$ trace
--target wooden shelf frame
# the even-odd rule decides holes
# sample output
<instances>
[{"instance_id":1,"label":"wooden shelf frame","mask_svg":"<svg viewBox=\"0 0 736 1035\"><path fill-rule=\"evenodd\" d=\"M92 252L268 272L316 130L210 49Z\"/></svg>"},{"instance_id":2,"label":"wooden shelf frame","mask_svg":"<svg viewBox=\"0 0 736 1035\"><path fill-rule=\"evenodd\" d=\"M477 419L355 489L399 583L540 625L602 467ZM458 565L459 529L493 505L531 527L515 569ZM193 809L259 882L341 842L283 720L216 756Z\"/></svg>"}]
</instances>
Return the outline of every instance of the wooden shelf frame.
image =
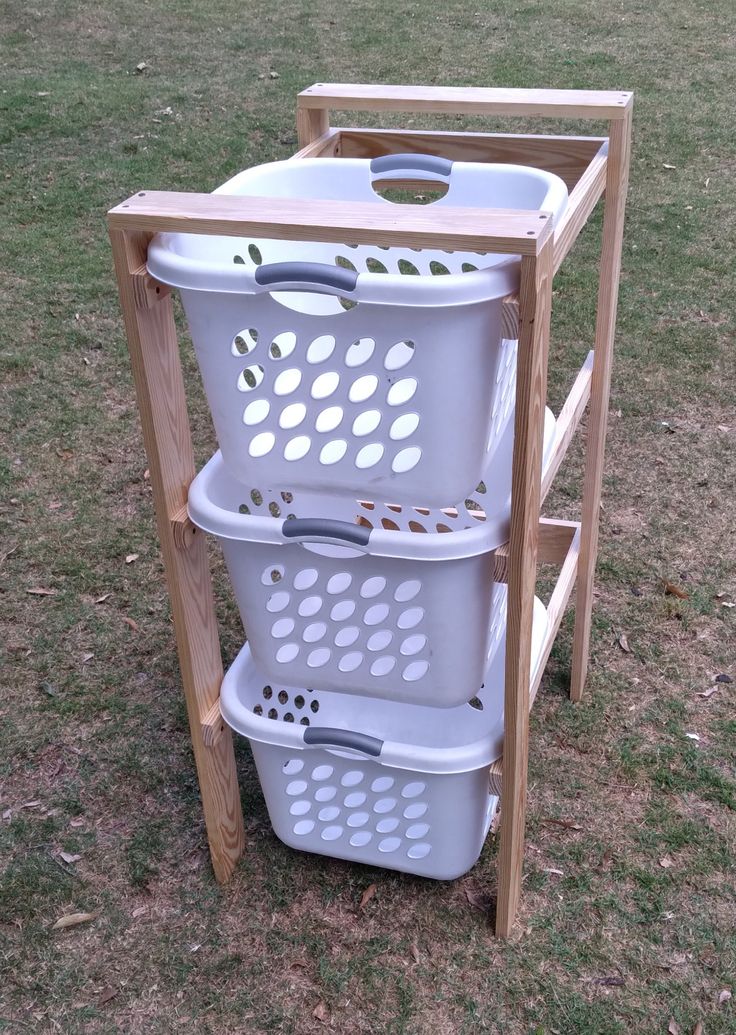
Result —
<instances>
[{"instance_id":1,"label":"wooden shelf frame","mask_svg":"<svg viewBox=\"0 0 736 1035\"><path fill-rule=\"evenodd\" d=\"M580 701L587 671L595 557L629 159L633 96L627 92L521 90L316 84L297 96L298 157L364 157L418 151L458 160L519 163L556 172L569 185L569 207L553 231L549 214L400 205L377 211L374 205L142 191L109 211L108 222L147 455L212 862L217 880L226 882L244 848L243 820L231 736L219 714L222 667L206 541L186 516L187 491L195 472L185 393L170 291L146 272L146 254L151 236L162 231L500 252L520 255L521 272L519 296L505 306L505 327L518 327L519 339L510 539L496 556L496 575L508 585L504 758L492 766L488 778L501 795L501 836L498 866L497 935L509 936L517 911L522 879L528 750L528 716L563 615L577 585L570 697ZM553 278L600 199L605 196L594 348L585 359L559 415L550 462L542 482L542 446ZM596 120L607 124L604 137L339 128L330 127L330 111L345 109ZM587 407L588 414L581 522L541 519L539 511ZM531 673L531 625L538 561L561 566L547 609L549 622L541 657Z\"/></svg>"}]
</instances>

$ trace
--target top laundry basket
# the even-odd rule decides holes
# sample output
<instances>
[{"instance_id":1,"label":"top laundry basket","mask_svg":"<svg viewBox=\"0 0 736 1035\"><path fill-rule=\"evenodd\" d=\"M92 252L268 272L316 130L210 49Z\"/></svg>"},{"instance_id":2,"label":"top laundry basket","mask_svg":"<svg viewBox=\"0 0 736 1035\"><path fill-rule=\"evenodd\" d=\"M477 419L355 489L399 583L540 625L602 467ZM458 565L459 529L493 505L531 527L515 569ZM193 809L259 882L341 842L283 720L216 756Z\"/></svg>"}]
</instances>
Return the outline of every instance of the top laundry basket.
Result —
<instances>
[{"instance_id":1,"label":"top laundry basket","mask_svg":"<svg viewBox=\"0 0 736 1035\"><path fill-rule=\"evenodd\" d=\"M502 336L502 299L518 287L518 262L514 256L272 240L253 240L182 234L160 234L148 249L148 270L158 280L180 288L224 460L231 473L242 482L359 495L369 499L436 506L467 497L483 479L514 410L515 353ZM567 188L557 176L527 167L456 162L424 155L391 155L376 159L307 159L273 163L242 172L218 190L221 194L321 198L392 204L377 194L373 184L388 177L446 181L448 192L433 204L543 210L559 215L567 203Z\"/></svg>"}]
</instances>

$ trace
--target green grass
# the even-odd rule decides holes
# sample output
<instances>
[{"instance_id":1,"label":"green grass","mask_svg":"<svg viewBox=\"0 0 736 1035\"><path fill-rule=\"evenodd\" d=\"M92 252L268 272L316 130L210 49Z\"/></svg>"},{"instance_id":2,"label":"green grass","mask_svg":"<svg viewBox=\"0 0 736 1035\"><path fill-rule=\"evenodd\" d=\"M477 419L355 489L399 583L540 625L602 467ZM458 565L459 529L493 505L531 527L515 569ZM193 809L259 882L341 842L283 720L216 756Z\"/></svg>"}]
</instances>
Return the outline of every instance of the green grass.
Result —
<instances>
[{"instance_id":1,"label":"green grass","mask_svg":"<svg viewBox=\"0 0 736 1035\"><path fill-rule=\"evenodd\" d=\"M0 638L4 691L0 700L0 967L0 1032L354 1032L414 1035L666 1032L672 1017L688 1035L701 1020L707 1035L736 1031L733 1001L718 1001L735 984L733 685L725 684L708 700L698 696L719 672L734 675L734 613L713 598L735 590L732 514L736 398L732 83L736 18L731 0L490 5L354 2L111 4L57 2L34 8L10 1L2 21L0 123L3 317L0 344L3 447L0 451ZM248 850L227 888L217 888L210 871L135 403L104 220L105 210L140 188L209 190L241 168L289 155L295 149L294 94L315 80L631 89L636 92L634 146L621 289L588 695L580 707L565 700L573 623L566 617L532 719L528 851L518 938L502 945L491 937L489 919L466 896L495 896L495 838L467 879L445 885L294 853L273 838L247 745L237 745ZM556 281L550 393L558 405L592 338L600 217L595 215ZM214 445L191 351L183 349L197 457L203 461ZM582 461L578 443L558 479L547 512L575 518ZM240 625L219 566L218 603L226 662L240 646ZM99 915L67 932L50 930L57 917L78 910ZM581 126L517 121L519 130L581 131ZM685 588L687 600L663 596L662 578ZM459 120L416 117L412 125L461 126ZM370 882L378 891L362 912L356 906ZM509 123L474 119L470 129L501 128Z\"/></svg>"}]
</instances>

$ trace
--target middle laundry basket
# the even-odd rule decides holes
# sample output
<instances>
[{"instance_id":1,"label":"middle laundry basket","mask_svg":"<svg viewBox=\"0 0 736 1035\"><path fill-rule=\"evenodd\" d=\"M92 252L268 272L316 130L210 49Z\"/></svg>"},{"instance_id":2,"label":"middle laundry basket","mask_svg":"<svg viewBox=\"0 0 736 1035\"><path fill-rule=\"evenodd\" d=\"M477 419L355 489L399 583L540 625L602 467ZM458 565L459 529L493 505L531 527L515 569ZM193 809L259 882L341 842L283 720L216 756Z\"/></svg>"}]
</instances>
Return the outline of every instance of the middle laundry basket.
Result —
<instances>
[{"instance_id":1,"label":"middle laundry basket","mask_svg":"<svg viewBox=\"0 0 736 1035\"><path fill-rule=\"evenodd\" d=\"M251 649L262 671L273 681L446 708L465 703L482 682L493 644L494 615L491 604L495 549L508 539L509 500L495 498L489 486L459 507L437 509L381 504L313 493L243 488L229 473L219 452L208 463L189 487L189 514L194 523L220 540ZM548 447L554 432L554 420L548 412L545 437ZM487 510L481 510L485 497L493 502Z\"/></svg>"},{"instance_id":2,"label":"middle laundry basket","mask_svg":"<svg viewBox=\"0 0 736 1035\"><path fill-rule=\"evenodd\" d=\"M244 485L271 484L334 493L359 493L371 499L436 506L467 497L486 476L514 412L515 343L503 341L502 300L518 288L519 264L516 256L274 240L249 240L187 234L160 234L150 244L147 269L160 281L179 287L225 464ZM558 176L528 167L454 162L426 155L393 155L375 159L300 159L259 166L239 174L215 193L368 202L384 208L393 204L376 192L387 177L445 181L449 190L433 205L538 210L560 215L567 203L567 189Z\"/></svg>"}]
</instances>

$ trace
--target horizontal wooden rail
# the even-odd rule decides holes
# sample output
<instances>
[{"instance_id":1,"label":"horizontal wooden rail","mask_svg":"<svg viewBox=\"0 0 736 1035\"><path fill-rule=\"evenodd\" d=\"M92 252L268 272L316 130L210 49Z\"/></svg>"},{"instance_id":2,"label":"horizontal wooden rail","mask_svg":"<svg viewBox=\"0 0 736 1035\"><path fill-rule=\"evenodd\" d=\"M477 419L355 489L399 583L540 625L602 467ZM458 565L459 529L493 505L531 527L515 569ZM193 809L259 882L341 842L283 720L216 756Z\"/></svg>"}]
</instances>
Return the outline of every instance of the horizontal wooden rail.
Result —
<instances>
[{"instance_id":1,"label":"horizontal wooden rail","mask_svg":"<svg viewBox=\"0 0 736 1035\"><path fill-rule=\"evenodd\" d=\"M554 273L560 266L605 190L607 166L608 143L606 139L600 146L570 194L567 207L555 228L554 237Z\"/></svg>"},{"instance_id":2,"label":"horizontal wooden rail","mask_svg":"<svg viewBox=\"0 0 736 1035\"><path fill-rule=\"evenodd\" d=\"M214 746L225 731L226 727L220 711L219 697L201 719L201 727L204 744L209 747Z\"/></svg>"},{"instance_id":3,"label":"horizontal wooden rail","mask_svg":"<svg viewBox=\"0 0 736 1035\"><path fill-rule=\"evenodd\" d=\"M607 138L568 136L464 132L368 128L364 129L342 128L333 132L339 133L338 152L343 158L370 158L397 153L426 153L446 158L452 161L520 164L551 172L562 177L571 192ZM311 150L318 142L298 153L297 157L306 157L306 150L311 154L326 154L329 141L326 135L320 138L320 150Z\"/></svg>"},{"instance_id":4,"label":"horizontal wooden rail","mask_svg":"<svg viewBox=\"0 0 736 1035\"><path fill-rule=\"evenodd\" d=\"M540 560L542 551L542 544L546 534L559 545L565 539L568 544L561 570L547 606L547 628L542 648L532 673L530 688L529 709L533 706L550 653L555 640L577 576L580 547L580 522L543 521L540 524ZM493 762L489 768L489 783L492 793L500 795L502 785L503 767L503 758ZM547 530L543 536L542 529L545 525Z\"/></svg>"},{"instance_id":5,"label":"horizontal wooden rail","mask_svg":"<svg viewBox=\"0 0 736 1035\"><path fill-rule=\"evenodd\" d=\"M622 119L632 104L632 96L630 92L428 86L414 86L316 83L303 91L297 97L298 108L367 111L390 111L488 115L563 117L589 119Z\"/></svg>"},{"instance_id":6,"label":"horizontal wooden rail","mask_svg":"<svg viewBox=\"0 0 736 1035\"><path fill-rule=\"evenodd\" d=\"M593 349L587 355L583 364L560 411L555 428L555 435L550 457L543 474L541 496L541 503L545 499L564 458L590 398L594 356Z\"/></svg>"},{"instance_id":7,"label":"horizontal wooden rail","mask_svg":"<svg viewBox=\"0 0 736 1035\"><path fill-rule=\"evenodd\" d=\"M377 206L370 202L351 202L314 199L270 198L152 191L140 192L109 211L108 219L112 229L153 233L167 231L214 235L334 242L338 243L440 248L450 250L491 251L513 254L536 255L552 231L550 213L522 211L406 205Z\"/></svg>"},{"instance_id":8,"label":"horizontal wooden rail","mask_svg":"<svg viewBox=\"0 0 736 1035\"><path fill-rule=\"evenodd\" d=\"M335 157L340 155L342 147L342 130L335 128L330 128L316 139L307 144L291 156L292 159L296 159L312 157Z\"/></svg>"},{"instance_id":9,"label":"horizontal wooden rail","mask_svg":"<svg viewBox=\"0 0 736 1035\"><path fill-rule=\"evenodd\" d=\"M545 564L562 565L568 554L572 540L579 525L577 522L554 519L540 518L538 534L538 563ZM509 547L508 542L495 550L495 564L494 579L498 582L505 582Z\"/></svg>"}]
</instances>

